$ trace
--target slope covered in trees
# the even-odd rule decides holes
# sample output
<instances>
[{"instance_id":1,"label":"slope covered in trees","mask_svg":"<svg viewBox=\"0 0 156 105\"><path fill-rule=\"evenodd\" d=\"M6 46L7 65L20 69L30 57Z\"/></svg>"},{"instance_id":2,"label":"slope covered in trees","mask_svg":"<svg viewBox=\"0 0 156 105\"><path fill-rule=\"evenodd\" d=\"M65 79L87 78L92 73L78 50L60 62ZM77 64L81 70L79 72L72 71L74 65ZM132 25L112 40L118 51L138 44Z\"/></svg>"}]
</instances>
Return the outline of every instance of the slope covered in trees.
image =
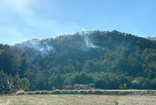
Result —
<instances>
[{"instance_id":1,"label":"slope covered in trees","mask_svg":"<svg viewBox=\"0 0 156 105\"><path fill-rule=\"evenodd\" d=\"M119 32L115 30L110 32L108 31L92 31L76 33L73 35L65 35L54 38L50 38L42 40L35 39L14 45L15 46L0 45L0 93L9 93L17 90L21 88L27 91L30 90L50 90L54 87L62 90L62 85L79 84L86 84L95 83L96 88L107 89L155 89L156 87L156 41L143 38L133 35Z\"/></svg>"}]
</instances>

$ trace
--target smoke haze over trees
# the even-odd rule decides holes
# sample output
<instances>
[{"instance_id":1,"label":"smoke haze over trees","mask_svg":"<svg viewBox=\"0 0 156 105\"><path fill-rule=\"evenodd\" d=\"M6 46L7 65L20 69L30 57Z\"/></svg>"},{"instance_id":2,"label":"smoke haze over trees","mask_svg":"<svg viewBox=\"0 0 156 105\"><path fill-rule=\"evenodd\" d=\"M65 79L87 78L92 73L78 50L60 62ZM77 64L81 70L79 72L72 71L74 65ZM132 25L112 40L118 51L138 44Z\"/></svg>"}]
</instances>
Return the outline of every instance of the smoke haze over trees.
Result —
<instances>
[{"instance_id":1,"label":"smoke haze over trees","mask_svg":"<svg viewBox=\"0 0 156 105\"><path fill-rule=\"evenodd\" d=\"M22 89L26 91L31 90L52 90L53 87L61 89L63 85L78 84L88 84L95 83L96 88L107 89L156 89L156 41L152 39L139 37L134 35L115 31L92 31L78 32L72 35L67 35L59 36L55 38L49 38L41 40L35 39L20 43L13 46L6 45L0 44L0 93L8 93Z\"/></svg>"}]
</instances>

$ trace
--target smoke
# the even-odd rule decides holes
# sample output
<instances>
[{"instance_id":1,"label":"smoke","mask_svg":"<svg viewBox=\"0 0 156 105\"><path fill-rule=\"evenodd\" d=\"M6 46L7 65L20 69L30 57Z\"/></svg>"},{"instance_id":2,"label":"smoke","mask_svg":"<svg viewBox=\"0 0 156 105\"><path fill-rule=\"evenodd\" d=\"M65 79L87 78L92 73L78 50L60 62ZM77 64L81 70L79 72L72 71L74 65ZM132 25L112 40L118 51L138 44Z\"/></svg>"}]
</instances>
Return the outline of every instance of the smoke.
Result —
<instances>
[{"instance_id":1,"label":"smoke","mask_svg":"<svg viewBox=\"0 0 156 105\"><path fill-rule=\"evenodd\" d=\"M86 44L87 48L93 48L98 49L96 48L101 48L102 50L104 50L104 48L102 48L101 47L96 45L92 43L88 36L89 35L93 32L91 31L84 31L80 33L79 33L84 39L84 40Z\"/></svg>"},{"instance_id":2,"label":"smoke","mask_svg":"<svg viewBox=\"0 0 156 105\"><path fill-rule=\"evenodd\" d=\"M50 45L49 45L47 41L45 41L41 40L41 41L38 39L33 39L22 43L16 44L14 47L21 49L22 52L24 52L25 48L32 48L37 51L41 53L43 55L47 55L52 49L53 51L53 47Z\"/></svg>"},{"instance_id":3,"label":"smoke","mask_svg":"<svg viewBox=\"0 0 156 105\"><path fill-rule=\"evenodd\" d=\"M44 43L39 43L39 45L35 46L34 45L35 50L39 50L37 51L41 52L42 55L46 55L47 54L52 50L53 50L53 47L47 44L47 42L42 42Z\"/></svg>"},{"instance_id":4,"label":"smoke","mask_svg":"<svg viewBox=\"0 0 156 105\"><path fill-rule=\"evenodd\" d=\"M88 48L99 48L99 47L95 45L91 42L87 36L84 37L86 45Z\"/></svg>"}]
</instances>

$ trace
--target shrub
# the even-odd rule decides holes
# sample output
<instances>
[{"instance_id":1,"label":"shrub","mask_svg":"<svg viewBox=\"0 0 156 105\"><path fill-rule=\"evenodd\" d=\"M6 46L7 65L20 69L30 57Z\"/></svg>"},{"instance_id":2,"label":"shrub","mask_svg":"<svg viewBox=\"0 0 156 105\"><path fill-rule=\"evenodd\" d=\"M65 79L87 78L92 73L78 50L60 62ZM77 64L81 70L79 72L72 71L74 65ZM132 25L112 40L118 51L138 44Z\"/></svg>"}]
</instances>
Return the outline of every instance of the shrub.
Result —
<instances>
[{"instance_id":1,"label":"shrub","mask_svg":"<svg viewBox=\"0 0 156 105\"><path fill-rule=\"evenodd\" d=\"M28 95L32 95L36 93L34 92L30 91L25 93Z\"/></svg>"},{"instance_id":2,"label":"shrub","mask_svg":"<svg viewBox=\"0 0 156 105\"><path fill-rule=\"evenodd\" d=\"M30 83L28 79L26 78L22 78L20 81L21 90L22 88L24 91L28 91L30 86Z\"/></svg>"},{"instance_id":3,"label":"shrub","mask_svg":"<svg viewBox=\"0 0 156 105\"><path fill-rule=\"evenodd\" d=\"M40 94L49 94L51 92L47 91L41 91Z\"/></svg>"},{"instance_id":4,"label":"shrub","mask_svg":"<svg viewBox=\"0 0 156 105\"><path fill-rule=\"evenodd\" d=\"M35 94L41 94L41 92L39 91L35 91Z\"/></svg>"},{"instance_id":5,"label":"shrub","mask_svg":"<svg viewBox=\"0 0 156 105\"><path fill-rule=\"evenodd\" d=\"M119 103L119 102L115 100L114 103L115 101L115 105L118 105Z\"/></svg>"},{"instance_id":6,"label":"shrub","mask_svg":"<svg viewBox=\"0 0 156 105\"><path fill-rule=\"evenodd\" d=\"M55 89L57 90L52 91L51 94L61 94L62 93L61 90Z\"/></svg>"},{"instance_id":7,"label":"shrub","mask_svg":"<svg viewBox=\"0 0 156 105\"><path fill-rule=\"evenodd\" d=\"M24 90L20 90L16 92L16 95L24 95L25 94Z\"/></svg>"},{"instance_id":8,"label":"shrub","mask_svg":"<svg viewBox=\"0 0 156 105\"><path fill-rule=\"evenodd\" d=\"M100 90L96 90L95 93L96 94L102 94L104 93Z\"/></svg>"}]
</instances>

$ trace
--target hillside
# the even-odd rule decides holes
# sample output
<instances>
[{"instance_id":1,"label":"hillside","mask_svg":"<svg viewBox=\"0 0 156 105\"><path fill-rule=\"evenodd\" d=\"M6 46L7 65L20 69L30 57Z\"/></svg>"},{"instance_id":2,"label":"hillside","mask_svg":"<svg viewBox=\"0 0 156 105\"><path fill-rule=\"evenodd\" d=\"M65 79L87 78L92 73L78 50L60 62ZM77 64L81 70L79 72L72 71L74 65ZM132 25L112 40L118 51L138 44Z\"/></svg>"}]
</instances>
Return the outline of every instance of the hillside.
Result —
<instances>
[{"instance_id":1,"label":"hillside","mask_svg":"<svg viewBox=\"0 0 156 105\"><path fill-rule=\"evenodd\" d=\"M51 90L53 86L53 88L62 89L63 85L80 84L88 84L92 83L95 84L96 88L107 89L132 89L155 89L156 85L156 41L121 32L115 31L93 31L79 32L72 35L67 35L59 36L55 38L49 38L41 40L35 39L20 43L16 44L13 46L4 45L0 45L0 61L1 59L0 68L0 85L1 93L9 93L12 89L15 91L21 88L25 90ZM8 86L13 83L14 88ZM4 84L7 89L4 89Z\"/></svg>"},{"instance_id":2,"label":"hillside","mask_svg":"<svg viewBox=\"0 0 156 105\"><path fill-rule=\"evenodd\" d=\"M96 56L95 55L96 52L101 55L98 56L104 55L106 53L113 51L115 51L124 47L128 48L131 47L130 44L134 44L138 37L123 33L121 33L117 31L107 32L109 31L85 31L87 32L82 32L76 33L73 35L65 35L54 38L56 39L50 38L41 40L35 39L29 40L25 42L20 43L13 46L13 49L20 54L24 53L25 51L29 56L30 60L33 60L35 56L39 55L40 54L43 56L47 55L50 51L54 53L54 52L59 54L64 55L67 57L73 53L77 53L81 54L85 53L90 56L91 55L87 53L93 53L94 55L92 56ZM79 54L74 54L74 56L77 56ZM83 57L83 55L80 56Z\"/></svg>"}]
</instances>

